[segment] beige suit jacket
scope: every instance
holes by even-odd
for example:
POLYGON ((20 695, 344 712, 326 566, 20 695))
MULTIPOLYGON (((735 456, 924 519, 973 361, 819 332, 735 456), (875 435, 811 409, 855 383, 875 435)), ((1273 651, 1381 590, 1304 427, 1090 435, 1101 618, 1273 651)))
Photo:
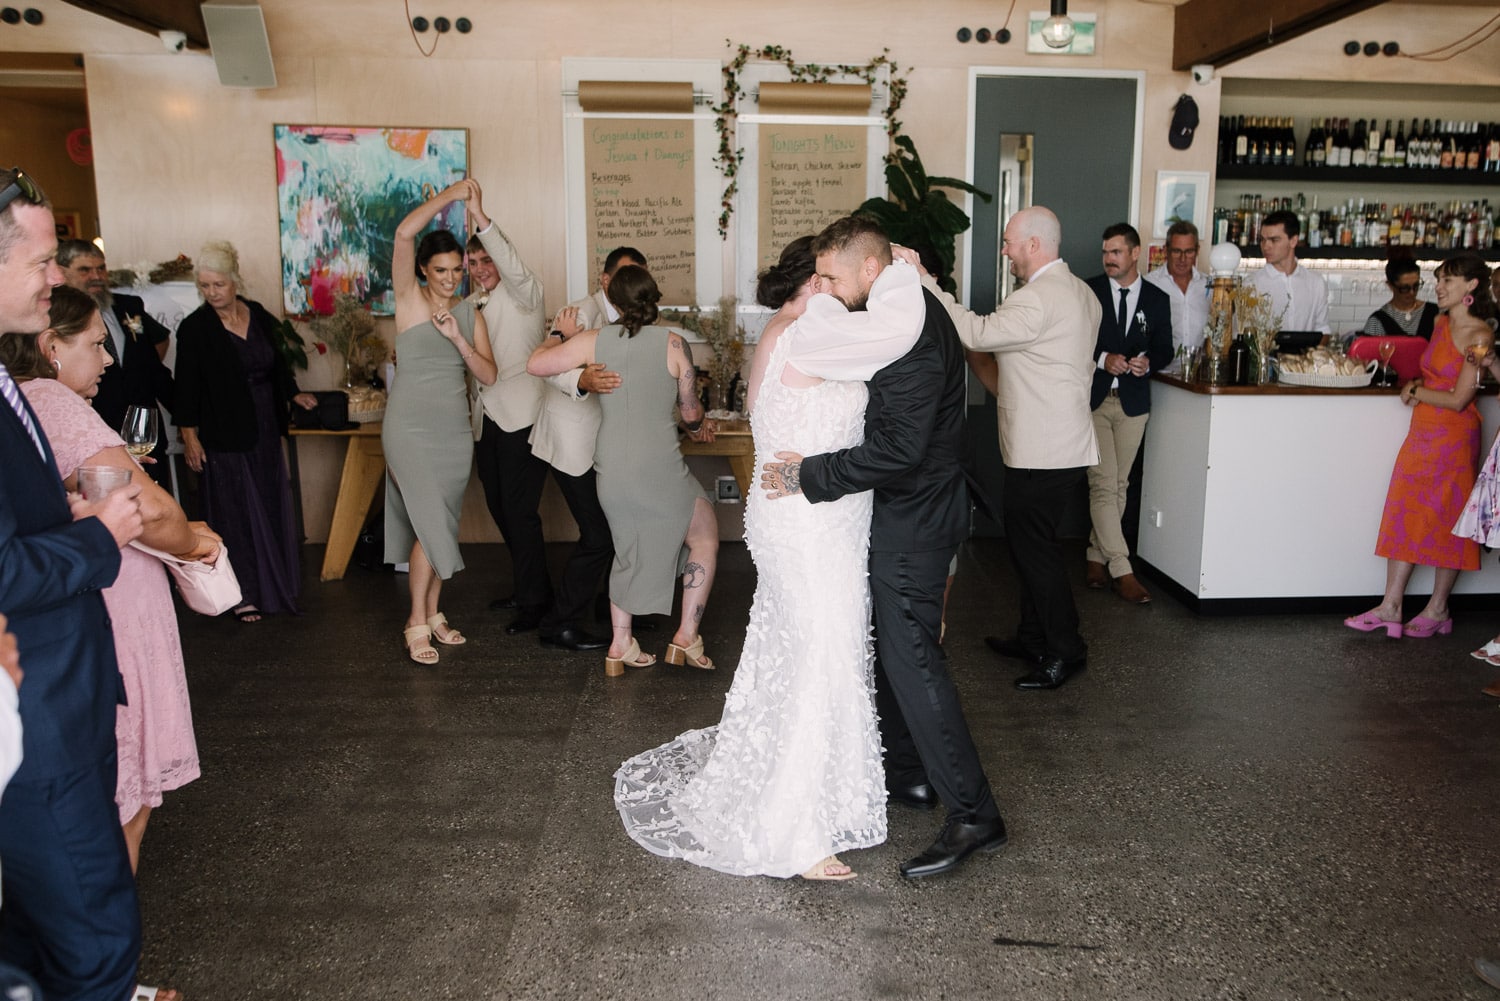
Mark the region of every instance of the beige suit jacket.
MULTIPOLYGON (((533 453, 562 473, 572 476, 584 475, 593 465, 595 444, 602 416, 597 398, 591 394, 579 394, 577 387, 580 369, 548 380, 555 388, 544 392, 530 439, 533 453)), ((571 304, 579 309, 579 321, 583 329, 597 329, 608 322, 603 293, 600 292, 571 304)))
POLYGON ((948 309, 962 342, 973 350, 994 353, 998 367, 997 411, 1002 459, 1011 468, 1049 469, 1094 466, 1100 461, 1089 405, 1095 362, 1093 355, 1101 314, 1100 303, 1090 288, 1059 261, 1036 278, 1007 297, 994 313, 984 316, 974 315, 928 279, 923 281, 948 309))

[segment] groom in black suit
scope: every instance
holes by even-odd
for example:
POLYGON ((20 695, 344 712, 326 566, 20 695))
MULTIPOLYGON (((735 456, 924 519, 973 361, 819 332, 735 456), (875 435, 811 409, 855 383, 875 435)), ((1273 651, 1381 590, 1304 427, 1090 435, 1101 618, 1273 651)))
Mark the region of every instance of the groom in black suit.
MULTIPOLYGON (((863 445, 807 458, 779 452, 782 462, 767 464, 763 483, 772 497, 801 491, 812 504, 867 490, 874 490, 869 567, 876 636, 876 695, 890 797, 913 805, 932 806, 934 790, 948 809, 947 821, 932 847, 901 865, 902 875, 915 879, 953 870, 975 851, 995 851, 1006 843, 1007 833, 972 739, 938 639, 947 569, 959 543, 968 536, 970 508, 967 484, 960 462, 966 401, 964 352, 947 312, 925 289, 926 314, 923 329, 913 348, 870 378, 863 445)), ((873 221, 852 215, 829 226, 813 242, 821 288, 853 310, 863 309, 876 278, 892 261, 890 241, 873 221)))

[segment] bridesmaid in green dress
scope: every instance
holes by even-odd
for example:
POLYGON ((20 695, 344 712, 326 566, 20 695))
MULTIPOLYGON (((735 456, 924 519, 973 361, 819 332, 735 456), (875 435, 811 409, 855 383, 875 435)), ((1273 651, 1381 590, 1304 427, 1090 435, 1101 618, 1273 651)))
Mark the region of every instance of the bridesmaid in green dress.
POLYGON ((714 440, 696 392, 696 370, 684 339, 678 332, 654 325, 660 293, 649 272, 637 265, 617 269, 605 293, 620 313, 620 321, 597 331, 576 332, 576 311, 564 310, 555 324, 567 339, 548 338, 532 355, 527 370, 538 377, 559 374, 580 365, 601 362, 624 377, 620 388, 600 398, 602 421, 595 448, 598 494, 614 539, 615 557, 610 580, 612 638, 605 664, 607 676, 624 675, 626 666, 648 667, 656 658, 642 653, 632 633, 633 615, 671 613, 675 577, 682 575, 681 621, 665 654, 667 662, 711 670, 713 663, 705 654, 699 625, 715 575, 718 545, 718 518, 682 459, 672 410, 675 403, 689 433, 698 441, 714 440))
POLYGON ((464 566, 458 549, 458 525, 463 493, 469 478, 473 451, 465 374, 470 374, 483 385, 493 385, 498 375, 484 319, 472 303, 461 303, 457 294, 463 274, 463 247, 448 230, 436 230, 415 240, 447 204, 474 196, 474 181, 456 182, 408 214, 398 226, 393 246, 392 277, 396 303, 398 377, 393 383, 381 436, 387 464, 386 499, 386 560, 393 563, 409 560, 410 612, 403 635, 410 658, 427 666, 439 660, 431 641, 458 646, 466 641, 438 609, 442 582, 464 566))

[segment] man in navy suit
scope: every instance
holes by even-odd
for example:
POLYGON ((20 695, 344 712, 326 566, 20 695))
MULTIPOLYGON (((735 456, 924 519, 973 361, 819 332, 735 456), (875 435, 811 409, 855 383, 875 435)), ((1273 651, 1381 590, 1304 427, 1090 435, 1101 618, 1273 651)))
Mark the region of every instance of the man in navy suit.
POLYGON ((1102 254, 1105 273, 1087 281, 1103 306, 1095 350, 1096 364, 1090 402, 1101 461, 1087 470, 1092 528, 1087 556, 1087 585, 1098 590, 1111 584, 1124 600, 1139 604, 1150 603, 1151 596, 1133 573, 1122 525, 1130 474, 1143 438, 1150 408, 1150 372, 1165 368, 1173 359, 1170 298, 1157 287, 1144 281, 1139 274, 1140 236, 1133 226, 1120 222, 1104 230, 1102 254))
MULTIPOLYGON (((139 485, 128 485, 95 504, 67 498, 50 447, 8 372, 0 365, 0 570, 0 609, 14 634, 26 680, 20 691, 24 759, 0 801, 0 868, 4 881, 0 921, 0 959, 32 974, 48 1001, 122 1001, 133 992, 140 947, 140 923, 134 883, 114 798, 116 778, 115 716, 123 694, 110 624, 100 591, 116 579, 122 546, 140 534, 139 485)), ((62 283, 53 216, 41 190, 19 170, 0 171, 0 332, 38 332, 46 327, 52 287, 62 283)))
MULTIPOLYGON (((141 298, 111 292, 104 254, 92 243, 79 239, 69 239, 60 243, 56 261, 63 270, 65 283, 89 295, 98 304, 108 332, 105 345, 113 360, 102 375, 91 406, 111 429, 119 430, 130 405, 154 408, 159 405, 171 414, 174 398, 173 375, 163 362, 169 348, 170 331, 147 312, 141 298)), ((150 455, 156 462, 146 465, 146 470, 159 484, 170 485, 166 437, 159 434, 156 448, 150 455)))

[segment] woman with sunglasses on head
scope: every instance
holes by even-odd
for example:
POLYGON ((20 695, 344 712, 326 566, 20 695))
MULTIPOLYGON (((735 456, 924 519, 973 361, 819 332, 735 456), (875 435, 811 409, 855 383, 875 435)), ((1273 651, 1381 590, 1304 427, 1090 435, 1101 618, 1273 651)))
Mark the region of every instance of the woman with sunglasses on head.
POLYGON ((1419 300, 1417 296, 1423 286, 1420 268, 1413 259, 1388 261, 1385 269, 1387 284, 1392 296, 1390 300, 1370 315, 1362 331, 1366 336, 1415 336, 1430 340, 1439 312, 1437 304, 1419 300))

